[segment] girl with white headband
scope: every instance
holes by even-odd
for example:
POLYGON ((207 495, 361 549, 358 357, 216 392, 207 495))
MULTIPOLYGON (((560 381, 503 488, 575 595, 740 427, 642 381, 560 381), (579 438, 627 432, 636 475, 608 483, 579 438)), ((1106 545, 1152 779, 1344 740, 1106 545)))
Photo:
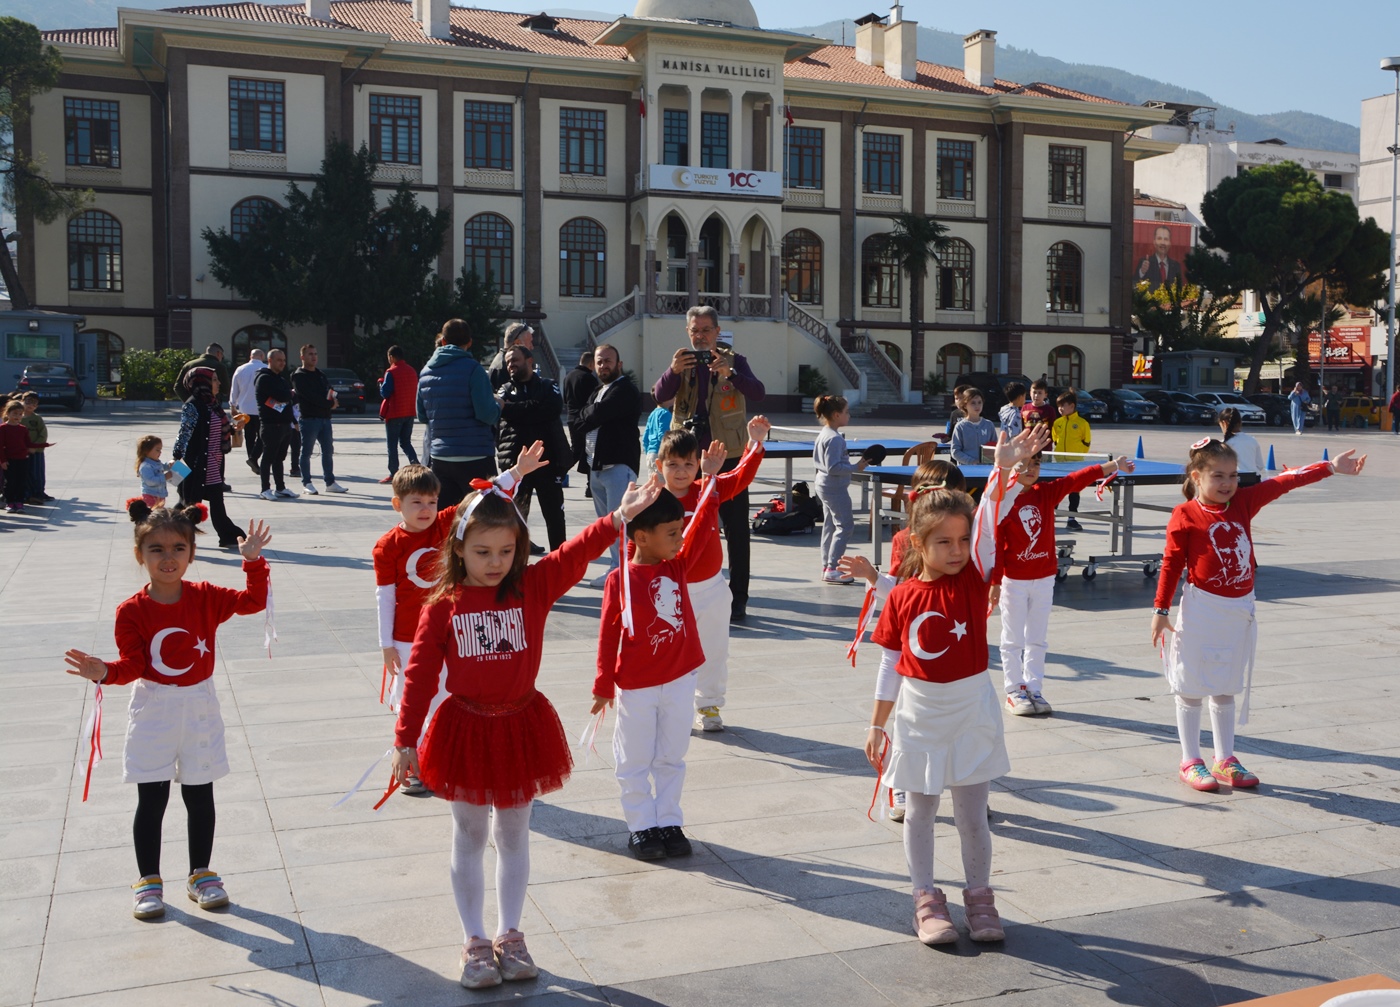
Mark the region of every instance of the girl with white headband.
POLYGON ((658 498, 662 484, 654 477, 642 487, 631 483, 617 511, 600 519, 529 567, 529 533, 506 487, 497 483, 474 481, 476 491, 458 506, 453 529, 441 552, 441 581, 423 607, 405 675, 405 687, 395 734, 394 773, 401 785, 411 773, 451 804, 454 821, 450 879, 464 933, 460 984, 475 989, 539 975, 519 928, 529 876, 529 822, 533 798, 559 789, 571 773, 572 757, 557 712, 535 686, 541 662, 546 617, 556 601, 581 579, 589 562, 601 556, 616 539, 623 524, 658 498), (485 937, 483 864, 488 835, 496 847, 498 920, 494 941, 485 937), (420 745, 418 740, 445 661, 448 698, 438 707, 420 745))

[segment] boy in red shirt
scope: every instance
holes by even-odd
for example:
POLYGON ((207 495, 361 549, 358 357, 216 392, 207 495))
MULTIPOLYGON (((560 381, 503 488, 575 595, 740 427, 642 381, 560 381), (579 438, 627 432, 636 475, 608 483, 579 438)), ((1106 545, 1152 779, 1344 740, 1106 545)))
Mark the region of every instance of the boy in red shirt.
MULTIPOLYGON (((706 657, 698 672, 694 700, 698 726, 707 733, 724 730, 719 710, 724 706, 727 687, 731 592, 722 572, 723 558, 717 517, 711 516, 707 525, 696 529, 703 539, 696 545, 702 553, 691 575, 688 588, 706 657)), ((678 428, 665 434, 657 451, 656 466, 669 492, 683 503, 686 520, 692 519, 700 498, 701 449, 693 433, 678 428)), ((763 442, 772 426, 766 418, 758 415, 748 422, 749 443, 737 467, 716 477, 714 493, 722 505, 750 487, 764 455, 763 442)))
POLYGON ((20 400, 11 400, 4 408, 3 422, 0 426, 0 466, 4 471, 4 494, 7 512, 22 512, 26 494, 28 470, 32 444, 27 427, 23 423, 24 407, 20 400))
MULTIPOLYGON (((706 493, 687 536, 684 506, 675 496, 665 492, 628 523, 625 530, 636 550, 631 560, 609 574, 605 584, 592 714, 616 702, 617 712, 613 748, 624 814, 630 832, 628 848, 641 861, 691 854, 691 844, 682 831, 681 801, 697 671, 706 659, 687 585, 705 552, 705 531, 716 522, 720 494, 706 493)), ((723 451, 706 453, 704 469, 712 477, 723 462, 723 451)))
POLYGON ((1007 711, 1018 716, 1050 713, 1053 709, 1041 694, 1055 579, 1058 569, 1053 513, 1061 500, 1118 471, 1132 472, 1134 465, 1126 456, 1098 465, 1088 466, 1066 477, 1039 482, 1042 456, 1038 454, 1018 465, 1017 478, 1021 490, 997 528, 997 565, 992 575, 993 597, 998 595, 1001 614, 1001 651, 1007 711))

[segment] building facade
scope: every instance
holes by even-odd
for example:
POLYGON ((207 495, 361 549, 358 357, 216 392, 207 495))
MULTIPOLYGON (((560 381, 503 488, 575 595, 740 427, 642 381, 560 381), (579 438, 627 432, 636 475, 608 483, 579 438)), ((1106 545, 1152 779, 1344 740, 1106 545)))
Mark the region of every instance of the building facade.
POLYGON ((974 368, 1049 375, 1063 385, 1122 384, 1128 370, 1134 162, 1174 147, 1135 133, 1169 115, 1043 84, 1018 84, 995 78, 995 32, 970 34, 962 69, 917 61, 914 25, 900 11, 859 19, 855 47, 760 27, 747 0, 641 0, 635 15, 607 23, 449 7, 445 0, 309 0, 303 5, 228 4, 163 11, 121 10, 118 28, 45 32, 66 60, 60 86, 40 97, 21 144, 45 156, 54 181, 95 191, 93 208, 47 227, 22 220, 22 275, 37 304, 85 314, 113 375, 122 349, 224 345, 240 360, 254 346, 320 342, 333 364, 344 354, 343 338, 316 328, 277 332, 211 277, 203 229, 239 231, 296 183, 306 186, 333 137, 368 144, 378 156, 383 199, 404 179, 424 206, 450 211, 453 226, 438 271, 491 271, 509 306, 539 320, 552 362, 606 339, 641 376, 661 372, 682 335, 681 317, 691 304, 711 304, 775 395, 794 395, 800 366, 820 367, 832 386, 872 397, 877 385, 916 402, 924 379, 911 371, 909 279, 878 250, 895 212, 932 214, 955 239, 924 283, 924 370, 952 381, 974 368))

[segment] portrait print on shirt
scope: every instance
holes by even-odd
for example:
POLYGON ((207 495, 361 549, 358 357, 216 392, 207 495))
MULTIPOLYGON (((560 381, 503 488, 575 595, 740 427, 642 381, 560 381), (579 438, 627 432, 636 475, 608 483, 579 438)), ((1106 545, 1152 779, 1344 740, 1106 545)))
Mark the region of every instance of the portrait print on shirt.
POLYGON ((1044 517, 1039 506, 1035 504, 1026 504, 1018 509, 1017 515, 1028 539, 1028 545, 1017 557, 1022 562, 1028 562, 1035 559, 1043 558, 1048 554, 1043 550, 1037 551, 1039 544, 1039 538, 1044 526, 1044 517))
POLYGON ((1210 578, 1208 584, 1219 587, 1235 586, 1248 582, 1252 577, 1251 553, 1252 547, 1248 533, 1242 524, 1232 521, 1217 521, 1210 526, 1207 532, 1208 539, 1220 567, 1219 572, 1210 578))
POLYGON ((452 626, 459 657, 485 657, 514 654, 526 649, 526 637, 523 622, 523 608, 517 607, 509 609, 465 612, 453 614, 452 626))
POLYGON ((651 581, 648 591, 657 615, 646 629, 653 656, 660 653, 661 649, 685 636, 684 614, 682 610, 682 595, 681 584, 669 577, 661 575, 651 581))

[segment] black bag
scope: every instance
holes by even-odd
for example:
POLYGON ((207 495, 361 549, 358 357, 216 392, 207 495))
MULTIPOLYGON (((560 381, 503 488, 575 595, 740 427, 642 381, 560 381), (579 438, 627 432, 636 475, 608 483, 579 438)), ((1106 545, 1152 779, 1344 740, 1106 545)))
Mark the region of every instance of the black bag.
POLYGON ((755 514, 751 522, 752 533, 771 536, 785 536, 799 534, 813 534, 822 514, 820 502, 811 498, 810 489, 804 481, 792 486, 791 507, 787 507, 781 497, 772 498, 767 505, 755 514))

